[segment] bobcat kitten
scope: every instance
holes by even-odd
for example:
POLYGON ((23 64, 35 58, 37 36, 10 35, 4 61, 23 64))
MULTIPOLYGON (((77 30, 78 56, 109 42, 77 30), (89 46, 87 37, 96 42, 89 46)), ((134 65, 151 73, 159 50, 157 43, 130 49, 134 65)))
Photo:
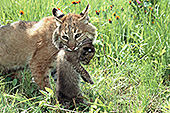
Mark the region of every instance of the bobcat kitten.
MULTIPOLYGON (((88 64, 94 55, 95 52, 94 47, 92 44, 93 40, 95 39, 96 35, 97 34, 96 29, 93 25, 89 23, 88 14, 88 12, 89 4, 85 9, 81 14, 81 15, 74 14, 70 14, 64 15, 60 10, 54 9, 53 10, 53 15, 56 16, 57 24, 57 29, 53 32, 53 36, 52 41, 56 48, 61 49, 58 54, 57 59, 57 94, 58 100, 62 103, 73 98, 77 98, 77 97, 81 96, 79 86, 79 74, 80 72, 82 78, 86 81, 91 83, 91 79, 89 75, 85 69, 81 67, 79 60, 84 64, 88 64)), ((78 98, 78 102, 83 102, 83 98, 78 98)))
POLYGON ((94 45, 92 48, 91 45, 92 47, 92 42, 90 41, 91 42, 86 42, 81 45, 81 49, 80 47, 79 49, 75 51, 70 51, 72 52, 65 50, 65 56, 64 58, 69 62, 70 62, 74 70, 79 73, 84 81, 89 83, 92 84, 94 83, 91 78, 88 72, 81 66, 80 61, 82 62, 86 62, 87 63, 91 60, 95 53, 94 45), (86 52, 82 52, 84 51, 86 50, 86 52), (85 57, 86 55, 86 59, 85 57))
MULTIPOLYGON (((74 97, 76 100, 76 102, 80 103, 84 103, 84 99, 82 98, 82 94, 80 93, 79 82, 80 81, 79 74, 75 68, 73 63, 69 61, 73 60, 76 61, 75 63, 79 62, 76 57, 77 55, 81 62, 84 61, 83 63, 85 64, 90 62, 90 61, 94 55, 95 51, 94 46, 93 46, 91 41, 84 41, 81 47, 81 48, 78 49, 77 52, 72 52, 71 55, 75 55, 71 57, 69 52, 62 49, 60 50, 57 56, 57 94, 56 92, 57 96, 59 102, 64 105, 65 103, 66 102, 71 101, 74 97)), ((84 75, 83 74, 84 71, 81 71, 80 74, 84 75)), ((90 80, 89 78, 85 78, 85 80, 90 80)), ((82 78, 88 76, 81 76, 82 78)), ((77 67, 77 64, 76 65, 77 67)))
MULTIPOLYGON (((64 49, 61 49, 58 54, 57 59, 57 88, 56 93, 57 99, 61 104, 65 105, 65 102, 69 102, 70 101, 74 98, 76 98, 82 94, 78 94, 80 93, 79 82, 80 81, 79 74, 75 71, 73 70, 75 70, 72 65, 65 57, 67 57, 66 52, 64 49)), ((81 98, 77 100, 79 100, 79 102, 83 103, 83 99, 81 98)), ((76 57, 70 57, 70 60, 75 60, 74 58, 76 57), (74 59, 71 59, 72 58, 74 59)))

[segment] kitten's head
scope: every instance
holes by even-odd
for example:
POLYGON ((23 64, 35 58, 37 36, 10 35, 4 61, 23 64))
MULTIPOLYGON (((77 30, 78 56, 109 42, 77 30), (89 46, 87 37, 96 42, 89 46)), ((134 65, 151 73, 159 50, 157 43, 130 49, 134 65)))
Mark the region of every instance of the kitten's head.
POLYGON ((83 40, 90 39, 92 42, 96 37, 97 33, 96 31, 96 27, 95 27, 90 23, 89 22, 89 17, 88 15, 89 3, 86 8, 79 14, 74 14, 70 13, 66 15, 65 15, 59 10, 55 8, 52 11, 52 12, 56 19, 57 27, 53 34, 53 44, 59 49, 60 47, 64 47, 68 49, 66 50, 73 51, 77 50, 82 43, 83 40))
POLYGON ((92 59, 95 54, 95 50, 94 46, 91 41, 84 41, 80 48, 79 47, 78 53, 78 57, 82 64, 86 65, 89 64, 90 60, 92 59))

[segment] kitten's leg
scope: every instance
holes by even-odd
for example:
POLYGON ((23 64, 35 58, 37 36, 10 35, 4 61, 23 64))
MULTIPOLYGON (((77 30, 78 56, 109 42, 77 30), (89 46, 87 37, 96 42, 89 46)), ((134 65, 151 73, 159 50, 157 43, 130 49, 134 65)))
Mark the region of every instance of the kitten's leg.
MULTIPOLYGON (((94 45, 93 45, 91 41, 86 41, 88 42, 84 42, 82 46, 78 49, 77 54, 79 54, 74 56, 77 56, 77 59, 76 58, 76 57, 72 57, 75 58, 74 60, 70 60, 70 61, 73 65, 73 66, 76 70, 77 72, 81 74, 82 79, 86 82, 93 84, 94 83, 91 78, 89 74, 83 67, 82 65, 81 67, 80 61, 84 64, 87 65, 93 57, 95 53, 94 45), (71 62, 71 61, 75 61, 76 62, 71 62), (78 59, 80 60, 76 60, 78 59)), ((74 54, 76 53, 75 51, 74 54)), ((69 61, 69 59, 67 60, 69 61)))
POLYGON ((84 81, 90 83, 90 84, 94 84, 94 83, 89 74, 84 68, 85 67, 81 66, 80 62, 77 56, 78 56, 77 51, 73 52, 66 51, 67 61, 69 61, 72 65, 72 66, 74 69, 75 70, 79 73, 84 81))
POLYGON ((94 84, 94 83, 91 77, 87 71, 85 70, 83 66, 82 67, 79 61, 78 64, 74 65, 75 64, 72 65, 74 69, 76 69, 77 72, 80 73, 82 79, 86 82, 91 83, 89 84, 94 84))

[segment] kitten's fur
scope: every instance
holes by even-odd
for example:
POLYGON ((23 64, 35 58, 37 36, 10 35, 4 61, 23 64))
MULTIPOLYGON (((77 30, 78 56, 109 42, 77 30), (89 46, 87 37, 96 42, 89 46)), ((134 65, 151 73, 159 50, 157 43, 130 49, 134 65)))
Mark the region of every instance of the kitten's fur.
POLYGON ((72 52, 65 50, 65 59, 69 62, 70 62, 74 70, 80 74, 84 81, 88 82, 89 83, 93 84, 93 82, 90 76, 86 70, 81 66, 80 61, 82 62, 89 63, 93 56, 94 56, 95 52, 94 45, 93 47, 91 40, 90 42, 86 42, 81 45, 81 49, 80 47, 79 49, 75 51, 70 51, 72 52))

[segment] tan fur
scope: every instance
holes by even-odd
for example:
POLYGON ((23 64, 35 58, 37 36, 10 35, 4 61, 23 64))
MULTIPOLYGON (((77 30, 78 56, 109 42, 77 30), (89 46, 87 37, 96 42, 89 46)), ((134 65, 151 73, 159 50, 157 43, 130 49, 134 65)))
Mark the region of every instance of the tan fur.
POLYGON ((61 19, 63 23, 62 24, 57 21, 55 17, 50 16, 44 18, 38 22, 31 22, 21 21, 13 23, 9 25, 3 26, 0 27, 0 70, 3 70, 5 72, 12 71, 16 71, 24 68, 25 66, 30 68, 33 77, 35 81, 42 90, 45 86, 50 88, 49 79, 49 75, 53 69, 57 67, 57 88, 58 96, 59 100, 66 98, 70 99, 76 97, 80 92, 79 85, 79 73, 83 79, 88 82, 93 83, 88 73, 80 64, 81 61, 84 64, 88 64, 93 57, 95 52, 94 47, 92 43, 96 35, 96 31, 95 27, 88 23, 84 20, 82 20, 82 16, 75 14, 68 14, 61 19), (58 40, 62 36, 63 30, 66 34, 66 31, 69 35, 70 41, 64 44, 61 40, 58 40), (83 36, 79 40, 75 40, 73 34, 74 31, 83 33, 83 36), (60 54, 60 47, 56 44, 59 42, 59 46, 61 43, 61 47, 66 49, 64 55, 60 54), (68 48, 72 49, 72 47, 77 48, 76 50, 69 52, 66 48, 68 48), (88 49, 94 50, 89 52, 88 49), (68 33, 69 30, 73 32, 68 33), (90 40, 87 42, 85 41, 90 40))
POLYGON ((55 18, 53 17, 46 17, 39 22, 29 22, 21 21, 13 23, 10 25, 0 27, 0 69, 5 71, 12 70, 17 70, 29 64, 30 70, 31 68, 32 75, 37 84, 42 88, 45 86, 49 86, 48 77, 50 70, 50 68, 53 68, 53 66, 56 54, 58 53, 58 49, 53 46, 51 38, 54 31, 56 27, 55 22, 55 18))
MULTIPOLYGON (((5 71, 12 70, 17 70, 23 68, 29 64, 31 71, 35 81, 36 81, 41 88, 48 85, 48 80, 49 68, 53 66, 52 62, 53 63, 55 59, 56 54, 58 53, 58 49, 56 49, 52 43, 51 37, 52 37, 53 32, 56 28, 56 22, 55 17, 46 17, 39 22, 31 22, 21 21, 10 24, 12 25, 1 26, 0 29, 0 69, 5 71)), ((81 16, 74 14, 76 18, 81 16)), ((66 19, 67 15, 65 18, 62 19, 66 19)), ((80 26, 82 25, 77 25, 80 26)))
POLYGON ((12 25, 2 26, 0 28, 0 69, 5 71, 10 70, 16 70, 22 68, 24 68, 28 64, 30 68, 35 81, 39 85, 41 89, 45 86, 49 86, 48 79, 49 70, 50 66, 55 59, 55 57, 58 52, 58 51, 52 43, 51 37, 52 37, 53 32, 56 28, 56 22, 55 17, 46 17, 41 20, 42 21, 36 22, 29 22, 21 21, 10 24, 12 25))

